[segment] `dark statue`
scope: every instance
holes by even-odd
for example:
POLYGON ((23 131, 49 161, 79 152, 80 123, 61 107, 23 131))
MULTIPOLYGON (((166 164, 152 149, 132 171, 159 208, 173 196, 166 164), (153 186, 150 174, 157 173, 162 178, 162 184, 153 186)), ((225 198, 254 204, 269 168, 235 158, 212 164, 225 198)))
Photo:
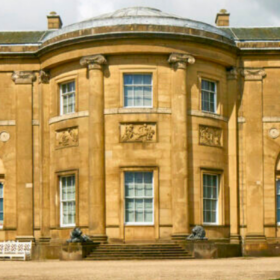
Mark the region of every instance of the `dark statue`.
POLYGON ((192 230, 192 234, 187 237, 187 240, 207 240, 205 231, 202 226, 195 226, 192 230))
POLYGON ((83 234, 80 228, 76 227, 75 227, 71 233, 70 235, 70 239, 67 240, 68 243, 85 243, 85 242, 89 243, 93 243, 93 242, 87 235, 83 235, 83 234))

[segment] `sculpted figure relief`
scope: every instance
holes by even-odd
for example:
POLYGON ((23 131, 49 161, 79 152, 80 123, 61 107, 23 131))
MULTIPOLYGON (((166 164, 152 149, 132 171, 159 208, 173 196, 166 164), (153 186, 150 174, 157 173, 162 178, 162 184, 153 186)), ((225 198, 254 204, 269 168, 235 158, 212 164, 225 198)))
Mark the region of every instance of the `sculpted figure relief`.
POLYGON ((192 230, 192 234, 187 237, 187 240, 207 240, 205 231, 203 227, 201 226, 195 226, 192 230))
POLYGON ((222 134, 222 130, 219 128, 204 126, 200 126, 199 129, 199 138, 200 144, 211 146, 216 146, 220 147, 222 146, 221 142, 222 134))
POLYGON ((155 142, 156 140, 156 125, 154 124, 122 124, 121 127, 121 142, 155 142))
POLYGON ((57 148, 61 148, 69 146, 73 146, 78 145, 78 129, 77 127, 75 128, 70 128, 56 132, 56 146, 57 148))

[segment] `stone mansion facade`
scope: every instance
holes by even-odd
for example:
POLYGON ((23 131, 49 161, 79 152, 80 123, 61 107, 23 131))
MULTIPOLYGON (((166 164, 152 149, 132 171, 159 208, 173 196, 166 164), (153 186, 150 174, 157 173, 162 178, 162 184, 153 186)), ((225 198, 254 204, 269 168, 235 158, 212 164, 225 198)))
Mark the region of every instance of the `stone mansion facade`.
POLYGON ((94 240, 105 242, 158 242, 166 240, 184 241, 195 225, 203 225, 209 240, 244 245, 246 252, 264 252, 280 240, 280 85, 280 28, 235 28, 229 26, 229 14, 223 9, 217 16, 215 26, 167 14, 155 9, 138 7, 121 10, 64 27, 59 16, 52 12, 48 17, 48 31, 0 32, 0 240, 33 240, 37 243, 58 244, 65 241, 74 227, 79 227, 94 240))

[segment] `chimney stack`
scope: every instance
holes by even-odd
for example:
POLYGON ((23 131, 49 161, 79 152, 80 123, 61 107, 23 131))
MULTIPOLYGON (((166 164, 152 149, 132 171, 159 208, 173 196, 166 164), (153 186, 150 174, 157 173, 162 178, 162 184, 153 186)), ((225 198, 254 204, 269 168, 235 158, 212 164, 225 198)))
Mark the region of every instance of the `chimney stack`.
POLYGON ((59 15, 56 14, 56 12, 49 12, 51 13, 47 16, 48 22, 48 29, 61 29, 61 28, 63 24, 61 19, 59 15))
POLYGON ((230 13, 228 13, 226 9, 222 9, 217 15, 215 20, 216 26, 229 26, 230 13))

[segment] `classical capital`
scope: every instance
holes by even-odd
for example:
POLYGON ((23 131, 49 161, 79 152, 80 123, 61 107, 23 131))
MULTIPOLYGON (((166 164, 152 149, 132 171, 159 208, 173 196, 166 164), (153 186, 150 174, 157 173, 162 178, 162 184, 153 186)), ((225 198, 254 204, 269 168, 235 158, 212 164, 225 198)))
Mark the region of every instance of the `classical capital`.
POLYGON ((49 73, 43 70, 40 70, 39 75, 39 83, 45 83, 45 84, 49 83, 50 76, 49 73))
POLYGON ((264 69, 262 68, 243 68, 245 69, 241 69, 241 75, 244 77, 245 81, 259 81, 263 80, 266 76, 266 73, 264 69))
POLYGON ((238 76, 238 72, 236 68, 234 67, 233 67, 227 70, 227 80, 237 80, 238 76))
POLYGON ((89 70, 94 69, 102 69, 102 66, 107 64, 107 62, 106 58, 102 55, 99 54, 97 55, 88 56, 81 58, 80 63, 83 67, 84 66, 88 67, 89 70))
POLYGON ((188 63, 190 64, 194 64, 195 62, 195 58, 192 56, 188 54, 174 53, 172 53, 169 57, 168 62, 173 65, 174 65, 176 69, 186 69, 188 63))
POLYGON ((14 71, 14 73, 12 75, 12 79, 15 83, 16 84, 32 84, 36 79, 36 75, 31 71, 14 71))

